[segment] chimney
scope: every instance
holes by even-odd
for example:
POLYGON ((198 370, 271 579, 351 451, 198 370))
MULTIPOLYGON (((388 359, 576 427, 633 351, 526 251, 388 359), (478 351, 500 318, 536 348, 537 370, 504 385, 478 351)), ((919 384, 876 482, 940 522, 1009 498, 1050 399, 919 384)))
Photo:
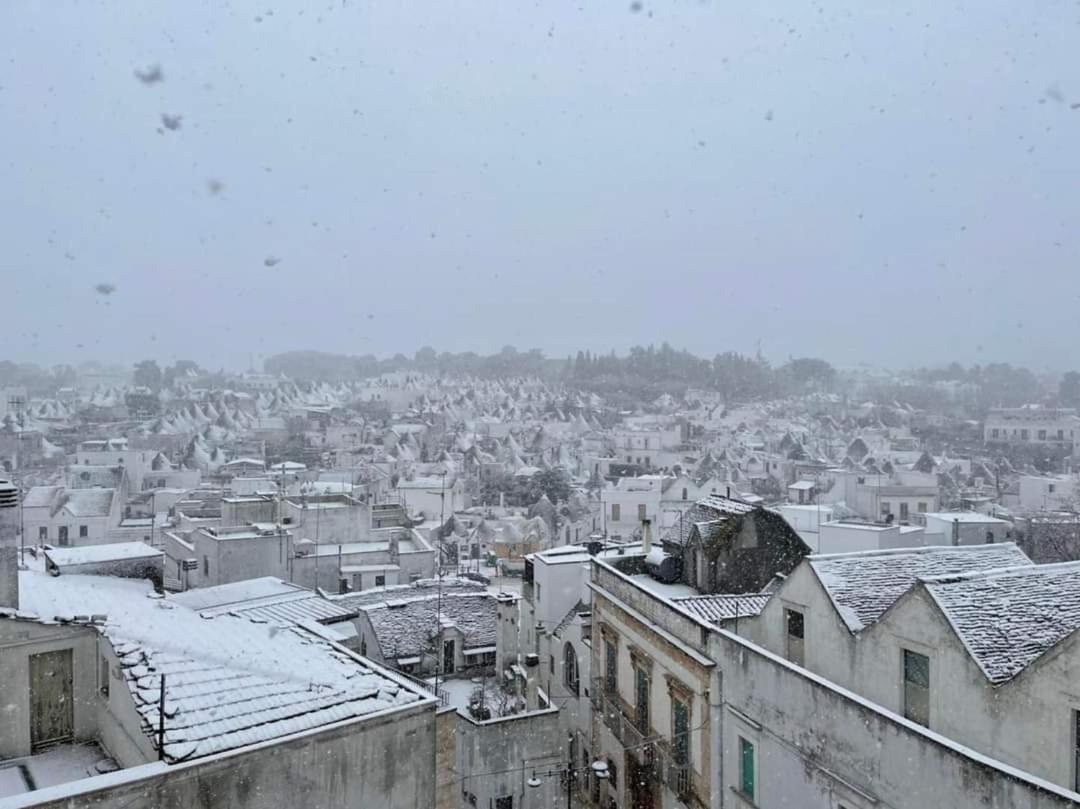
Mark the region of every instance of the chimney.
POLYGON ((0 479, 0 608, 19 609, 19 540, 20 512, 18 506, 18 489, 7 479, 0 479))
POLYGON ((538 681, 539 659, 538 654, 530 653, 525 656, 526 686, 526 712, 537 711, 539 706, 538 699, 538 681))
POLYGON ((520 646, 518 619, 520 613, 517 594, 503 592, 495 594, 497 619, 496 652, 497 656, 496 671, 503 672, 518 661, 520 646))
POLYGON ((646 556, 650 553, 652 546, 652 528, 650 519, 645 519, 643 522, 643 549, 646 556))

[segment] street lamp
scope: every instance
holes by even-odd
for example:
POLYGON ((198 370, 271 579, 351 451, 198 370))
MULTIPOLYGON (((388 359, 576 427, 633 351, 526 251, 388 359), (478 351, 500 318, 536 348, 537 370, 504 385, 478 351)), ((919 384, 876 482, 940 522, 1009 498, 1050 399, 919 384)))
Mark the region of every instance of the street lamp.
POLYGON ((534 769, 530 778, 526 782, 527 786, 533 789, 541 787, 544 781, 538 776, 543 775, 549 777, 557 775, 564 775, 567 788, 567 809, 571 809, 573 790, 573 776, 583 770, 590 771, 597 780, 606 780, 609 776, 608 764, 604 760, 594 760, 589 767, 574 768, 569 761, 565 768, 545 771, 538 774, 534 769))

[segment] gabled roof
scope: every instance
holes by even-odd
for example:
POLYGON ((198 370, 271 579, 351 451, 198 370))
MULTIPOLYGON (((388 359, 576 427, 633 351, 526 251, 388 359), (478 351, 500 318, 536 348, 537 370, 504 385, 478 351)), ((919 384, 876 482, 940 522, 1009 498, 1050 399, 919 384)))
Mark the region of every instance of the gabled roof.
POLYGON ((489 592, 443 594, 441 598, 433 593, 411 598, 389 599, 360 607, 369 619, 384 659, 390 660, 432 654, 432 645, 440 627, 457 629, 463 634, 465 649, 495 645, 496 634, 496 600, 489 592))
POLYGON ((1013 542, 962 547, 942 546, 810 556, 806 559, 852 634, 872 624, 921 578, 951 575, 1033 564, 1013 542))
POLYGON ((115 489, 95 489, 70 489, 65 492, 62 509, 74 517, 107 517, 110 512, 115 492, 115 489))
POLYGON ((945 615, 963 643, 991 683, 999 685, 1013 678, 1080 627, 1080 562, 1049 565, 1023 565, 1018 567, 955 576, 924 579, 923 585, 945 615))

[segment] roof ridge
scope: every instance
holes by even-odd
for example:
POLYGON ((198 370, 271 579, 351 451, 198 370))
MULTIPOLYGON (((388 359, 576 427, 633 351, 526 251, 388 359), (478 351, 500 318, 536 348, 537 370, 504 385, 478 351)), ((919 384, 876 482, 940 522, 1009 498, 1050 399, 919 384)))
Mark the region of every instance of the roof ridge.
POLYGON ((982 580, 1008 576, 1023 575, 1039 575, 1045 573, 1051 573, 1073 571, 1080 572, 1080 561, 1070 561, 1047 564, 1024 564, 994 568, 984 570, 934 576, 916 576, 918 581, 928 584, 946 584, 969 580, 982 580))
POLYGON ((844 552, 828 554, 811 554, 805 558, 810 562, 849 558, 872 557, 906 554, 922 554, 931 555, 936 553, 957 551, 974 552, 991 549, 1012 548, 1020 548, 1015 542, 1001 542, 999 543, 987 543, 975 545, 934 545, 844 552))

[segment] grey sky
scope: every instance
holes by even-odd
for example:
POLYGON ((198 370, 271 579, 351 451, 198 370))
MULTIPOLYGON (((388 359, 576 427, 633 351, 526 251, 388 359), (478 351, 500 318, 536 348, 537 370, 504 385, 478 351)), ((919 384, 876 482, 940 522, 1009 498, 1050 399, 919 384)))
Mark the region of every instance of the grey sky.
POLYGON ((635 14, 626 3, 406 3, 190 0, 148 3, 5 0, 0 6, 3 252, 5 356, 41 362, 193 358, 208 366, 245 367, 249 359, 296 347, 382 355, 430 344, 443 351, 543 347, 551 356, 663 340, 706 354, 761 345, 767 356, 820 355, 840 364, 910 365, 999 359, 1070 368, 1080 330, 1080 105, 1080 8, 1073 2, 911 0, 738 3, 649 1, 635 14), (144 85, 133 72, 160 63, 165 81, 144 85), (182 115, 180 130, 163 129, 161 114, 182 115), (117 286, 110 297, 94 291, 100 281, 117 286))

